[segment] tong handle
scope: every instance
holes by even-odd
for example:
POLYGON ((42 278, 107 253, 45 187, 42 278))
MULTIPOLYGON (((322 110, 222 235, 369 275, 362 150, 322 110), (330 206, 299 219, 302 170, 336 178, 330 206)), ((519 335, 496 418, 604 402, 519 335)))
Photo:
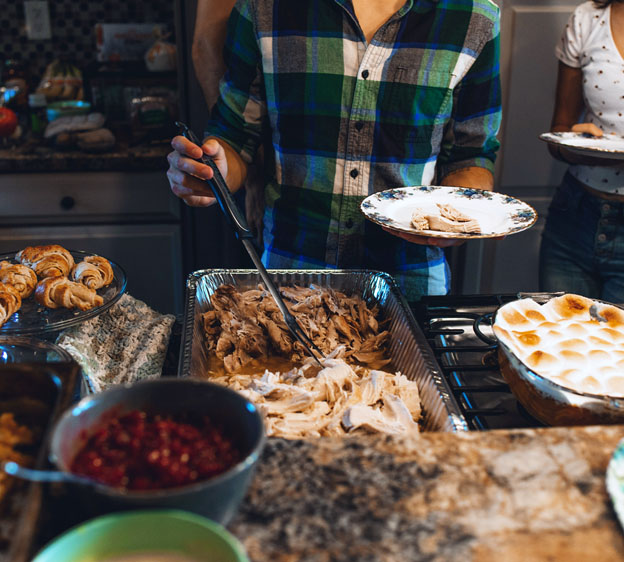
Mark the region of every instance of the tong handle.
MULTIPOLYGON (((312 347, 323 359, 323 354, 317 346, 310 340, 286 306, 253 245, 253 235, 247 224, 245 217, 240 211, 225 181, 212 158, 204 153, 201 158, 196 160, 211 167, 214 173, 214 179, 207 180, 222 210, 256 266, 262 278, 280 310, 289 329, 293 335, 322 368, 322 363, 312 350, 312 347)), ((177 120, 176 124, 180 130, 180 134, 196 145, 201 146, 201 142, 187 125, 177 120)))
MULTIPOLYGON (((219 170, 213 158, 203 153, 201 158, 195 160, 208 166, 212 169, 214 174, 213 179, 207 181, 227 220, 234 229, 236 234, 239 239, 253 238, 253 234, 249 227, 244 215, 240 210, 233 196, 219 170)), ((176 121, 176 125, 180 130, 180 134, 201 148, 202 143, 188 126, 184 122, 176 121)))

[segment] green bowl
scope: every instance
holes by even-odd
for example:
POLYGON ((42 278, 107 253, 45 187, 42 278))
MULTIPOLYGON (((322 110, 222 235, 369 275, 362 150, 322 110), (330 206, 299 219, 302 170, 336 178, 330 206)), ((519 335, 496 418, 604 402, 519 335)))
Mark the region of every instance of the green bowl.
POLYGON ((59 536, 38 553, 32 562, 105 562, 110 559, 118 559, 123 556, 136 556, 140 554, 170 554, 188 558, 194 562, 249 562, 243 548, 236 538, 219 524, 198 515, 177 510, 143 510, 111 514, 96 518, 79 525, 59 536))

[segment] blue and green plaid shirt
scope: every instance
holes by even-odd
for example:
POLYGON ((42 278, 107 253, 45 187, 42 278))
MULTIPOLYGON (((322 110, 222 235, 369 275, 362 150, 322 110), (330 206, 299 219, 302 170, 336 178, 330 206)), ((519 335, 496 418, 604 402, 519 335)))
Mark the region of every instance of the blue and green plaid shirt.
POLYGON ((489 0, 410 0, 367 42, 358 24, 350 0, 239 0, 229 20, 225 54, 228 70, 220 87, 221 96, 213 111, 207 134, 220 137, 233 147, 250 163, 268 128, 275 161, 265 192, 264 242, 263 260, 268 268, 366 268, 391 272, 409 298, 447 292, 449 283, 448 269, 442 249, 407 243, 366 220, 360 212, 360 202, 371 193, 395 187, 436 183, 450 172, 475 165, 492 170, 499 144, 496 138, 501 118, 501 98, 499 74, 499 9, 489 0))

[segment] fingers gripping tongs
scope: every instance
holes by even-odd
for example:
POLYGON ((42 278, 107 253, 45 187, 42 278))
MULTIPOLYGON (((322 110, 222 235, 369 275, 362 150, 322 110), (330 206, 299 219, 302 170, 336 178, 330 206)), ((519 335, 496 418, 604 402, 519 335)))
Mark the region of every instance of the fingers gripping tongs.
MULTIPOLYGON (((214 161, 210 156, 203 154, 199 161, 213 169, 214 177, 210 180, 206 180, 209 185, 227 220, 235 231, 237 238, 241 241, 256 267, 266 287, 274 299, 291 333, 301 344, 307 352, 311 356, 320 364, 324 356, 320 349, 314 344, 287 308, 278 291, 261 261, 253 242, 253 234, 249 228, 245 217, 241 212, 236 203, 231 192, 214 161)), ((187 125, 181 122, 176 122, 181 134, 195 144, 201 147, 202 143, 187 125)))

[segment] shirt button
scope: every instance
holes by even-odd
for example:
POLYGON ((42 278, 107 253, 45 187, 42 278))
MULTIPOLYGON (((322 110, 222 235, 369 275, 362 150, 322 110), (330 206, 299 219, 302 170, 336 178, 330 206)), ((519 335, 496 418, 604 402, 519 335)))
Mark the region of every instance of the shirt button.
POLYGON ((352 178, 356 178, 359 174, 358 170, 356 169, 352 169, 350 173, 350 175, 352 178))
POLYGON ((608 212, 610 209, 610 205, 608 204, 604 204, 602 207, 603 212, 608 212))
POLYGON ((356 121, 355 127, 357 131, 361 131, 364 126, 364 123, 362 121, 358 121, 357 123, 356 121))
POLYGON ((597 236, 599 242, 603 242, 606 241, 607 237, 605 234, 601 234, 597 236))
POLYGON ((354 223, 353 222, 352 218, 349 218, 346 222, 346 227, 350 229, 351 228, 352 228, 354 223))
POLYGON ((609 220, 605 218, 603 218, 602 220, 601 218, 600 224, 604 226, 607 226, 609 224, 609 220))
POLYGON ((365 70, 362 71, 361 75, 363 79, 367 79, 369 75, 369 71, 365 69, 365 70))

